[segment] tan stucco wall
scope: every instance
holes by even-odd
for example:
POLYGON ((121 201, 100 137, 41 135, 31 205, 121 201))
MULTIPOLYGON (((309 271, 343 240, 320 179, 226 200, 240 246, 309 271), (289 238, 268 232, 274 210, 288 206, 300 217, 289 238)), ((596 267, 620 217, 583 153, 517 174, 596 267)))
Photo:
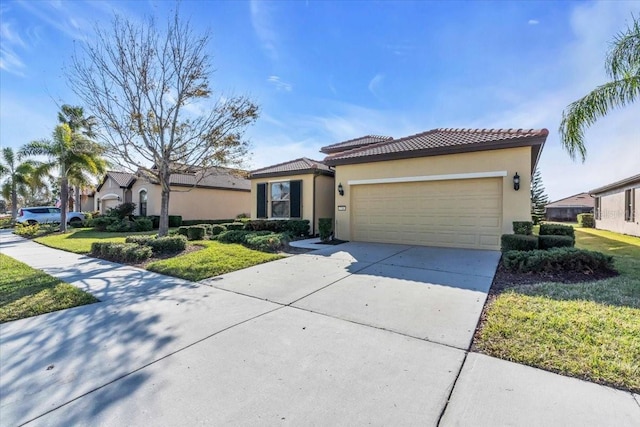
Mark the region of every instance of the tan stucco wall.
MULTIPOLYGON (((314 215, 314 193, 313 188, 314 182, 314 175, 310 173, 308 174, 295 175, 280 177, 252 179, 251 190, 251 218, 257 218, 257 188, 258 184, 265 183, 269 184, 277 182, 302 180, 302 219, 311 221, 311 233, 316 235, 318 220, 321 217, 332 217, 334 209, 333 190, 333 178, 325 176, 317 176, 316 181, 316 215, 314 215)), ((267 195, 267 216, 271 219, 271 186, 267 185, 268 190, 267 195)))
POLYGON ((636 236, 640 236, 640 184, 635 184, 601 194, 597 194, 600 198, 600 219, 596 219, 596 228, 636 236), (625 221, 625 189, 635 189, 635 210, 634 221, 625 221))
POLYGON ((397 160, 349 165, 336 165, 335 185, 342 183, 345 192, 344 196, 336 195, 335 225, 337 239, 351 240, 350 220, 351 210, 351 190, 348 184, 349 180, 377 179, 489 172, 506 171, 508 175, 503 178, 503 196, 502 233, 512 233, 512 221, 531 221, 530 211, 531 207, 530 195, 531 171, 531 147, 525 147, 506 149, 397 160), (520 191, 513 190, 513 175, 517 172, 520 176, 520 191), (339 211, 337 206, 346 206, 346 211, 339 211))
POLYGON ((125 189, 121 188, 115 181, 108 177, 106 181, 101 187, 99 192, 96 192, 93 200, 94 206, 93 210, 98 210, 102 213, 106 213, 108 209, 116 206, 124 201, 125 189), (120 196, 120 201, 116 198, 120 196))
MULTIPOLYGON (((170 194, 169 209, 169 215, 181 215, 183 220, 210 219, 232 219, 241 213, 248 214, 250 209, 250 191, 243 191, 203 188, 181 187, 173 186, 170 194)), ((147 215, 160 215, 161 203, 161 187, 139 178, 132 187, 132 202, 136 204, 136 210, 134 214, 139 214, 139 194, 142 189, 147 189, 147 215)))

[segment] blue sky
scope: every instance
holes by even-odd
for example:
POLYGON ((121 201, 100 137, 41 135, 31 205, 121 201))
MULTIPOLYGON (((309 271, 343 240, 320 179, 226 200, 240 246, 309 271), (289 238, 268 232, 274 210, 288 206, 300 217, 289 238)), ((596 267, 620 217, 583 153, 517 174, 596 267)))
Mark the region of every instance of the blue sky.
MULTIPOLYGON (((400 137, 439 127, 494 128, 549 128, 550 134, 539 165, 547 192, 555 200, 640 173, 640 103, 612 113, 587 131, 588 161, 574 163, 560 147, 557 130, 564 107, 608 79, 604 71, 604 57, 613 35, 626 27, 632 14, 640 15, 640 3, 619 1, 585 2, 505 2, 296 1, 280 2, 231 2, 182 1, 181 12, 199 30, 211 29, 210 53, 214 64, 213 89, 221 96, 232 94, 250 95, 261 107, 261 118, 247 131, 254 153, 246 166, 256 168, 304 156, 321 160, 320 147, 367 134, 379 134, 400 137)), ((54 128, 59 105, 79 103, 67 83, 64 70, 78 44, 92 37, 94 25, 108 26, 114 11, 138 20, 152 13, 162 20, 176 4, 170 1, 2 1, 0 7, 0 145, 17 147, 29 141, 49 136, 54 128)))

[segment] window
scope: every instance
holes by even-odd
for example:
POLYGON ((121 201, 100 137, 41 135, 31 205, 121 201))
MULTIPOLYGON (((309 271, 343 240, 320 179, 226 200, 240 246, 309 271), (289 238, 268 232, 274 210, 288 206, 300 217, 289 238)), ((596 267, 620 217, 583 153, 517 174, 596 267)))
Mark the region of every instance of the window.
POLYGON ((634 221, 635 211, 635 189, 629 189, 625 191, 625 221, 632 222, 634 221))
POLYGON ((601 199, 600 197, 596 197, 595 200, 595 219, 600 220, 601 220, 601 199))
POLYGON ((267 183, 258 183, 257 186, 257 218, 267 218, 267 183))
MULTIPOLYGON (((302 183, 301 179, 295 181, 284 181, 271 183, 270 192, 271 213, 270 217, 275 218, 302 218, 302 199, 301 197, 302 183)), ((261 195, 261 188, 259 183, 258 188, 258 217, 260 217, 261 195)))
POLYGON ((271 216, 274 218, 290 218, 290 182, 278 182, 271 184, 271 216))
POLYGON ((140 216, 147 216, 147 191, 142 189, 139 193, 139 206, 140 216))

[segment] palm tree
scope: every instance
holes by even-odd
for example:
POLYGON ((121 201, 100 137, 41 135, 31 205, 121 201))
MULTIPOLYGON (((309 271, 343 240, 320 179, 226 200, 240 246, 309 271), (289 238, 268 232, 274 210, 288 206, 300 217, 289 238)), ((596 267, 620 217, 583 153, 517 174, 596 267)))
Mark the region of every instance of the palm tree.
POLYGON ((6 180, 3 182, 1 190, 3 197, 11 200, 11 216, 14 222, 17 216, 18 196, 22 195, 23 199, 31 192, 36 191, 44 185, 46 186, 42 178, 46 173, 46 168, 41 164, 33 160, 29 160, 19 163, 23 157, 20 154, 16 155, 11 147, 4 147, 2 150, 2 163, 0 163, 0 176, 7 176, 6 180))
POLYGON ((586 156, 586 149, 584 145, 584 130, 609 112, 613 108, 622 107, 635 101, 640 95, 640 21, 632 16, 633 23, 624 31, 615 36, 606 61, 606 70, 612 81, 599 86, 587 95, 569 105, 563 113, 561 125, 559 130, 562 144, 573 159, 579 154, 584 163, 586 156))
POLYGON ((68 123, 62 123, 55 128, 52 140, 46 140, 34 141, 21 148, 22 155, 40 155, 48 158, 47 167, 51 169, 58 168, 60 179, 61 213, 61 231, 66 233, 66 215, 68 207, 69 187, 69 177, 75 177, 81 171, 92 174, 97 174, 104 169, 104 161, 101 156, 104 151, 100 145, 78 132, 73 132, 68 123))

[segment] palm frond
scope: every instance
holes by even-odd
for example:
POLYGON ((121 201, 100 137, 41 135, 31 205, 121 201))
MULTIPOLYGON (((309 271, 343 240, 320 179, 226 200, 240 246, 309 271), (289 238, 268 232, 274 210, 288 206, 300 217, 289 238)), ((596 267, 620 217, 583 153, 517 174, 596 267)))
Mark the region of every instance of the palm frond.
POLYGON ((612 109, 625 106, 640 97, 640 76, 632 76, 601 85, 585 96, 569 105, 563 113, 559 130, 562 144, 573 160, 578 154, 584 163, 586 157, 586 149, 584 145, 584 131, 598 119, 604 116, 612 109))
POLYGON ((608 54, 606 64, 607 71, 612 79, 619 79, 626 75, 636 76, 640 74, 640 21, 632 16, 633 23, 624 31, 618 34, 614 39, 611 49, 608 54))

